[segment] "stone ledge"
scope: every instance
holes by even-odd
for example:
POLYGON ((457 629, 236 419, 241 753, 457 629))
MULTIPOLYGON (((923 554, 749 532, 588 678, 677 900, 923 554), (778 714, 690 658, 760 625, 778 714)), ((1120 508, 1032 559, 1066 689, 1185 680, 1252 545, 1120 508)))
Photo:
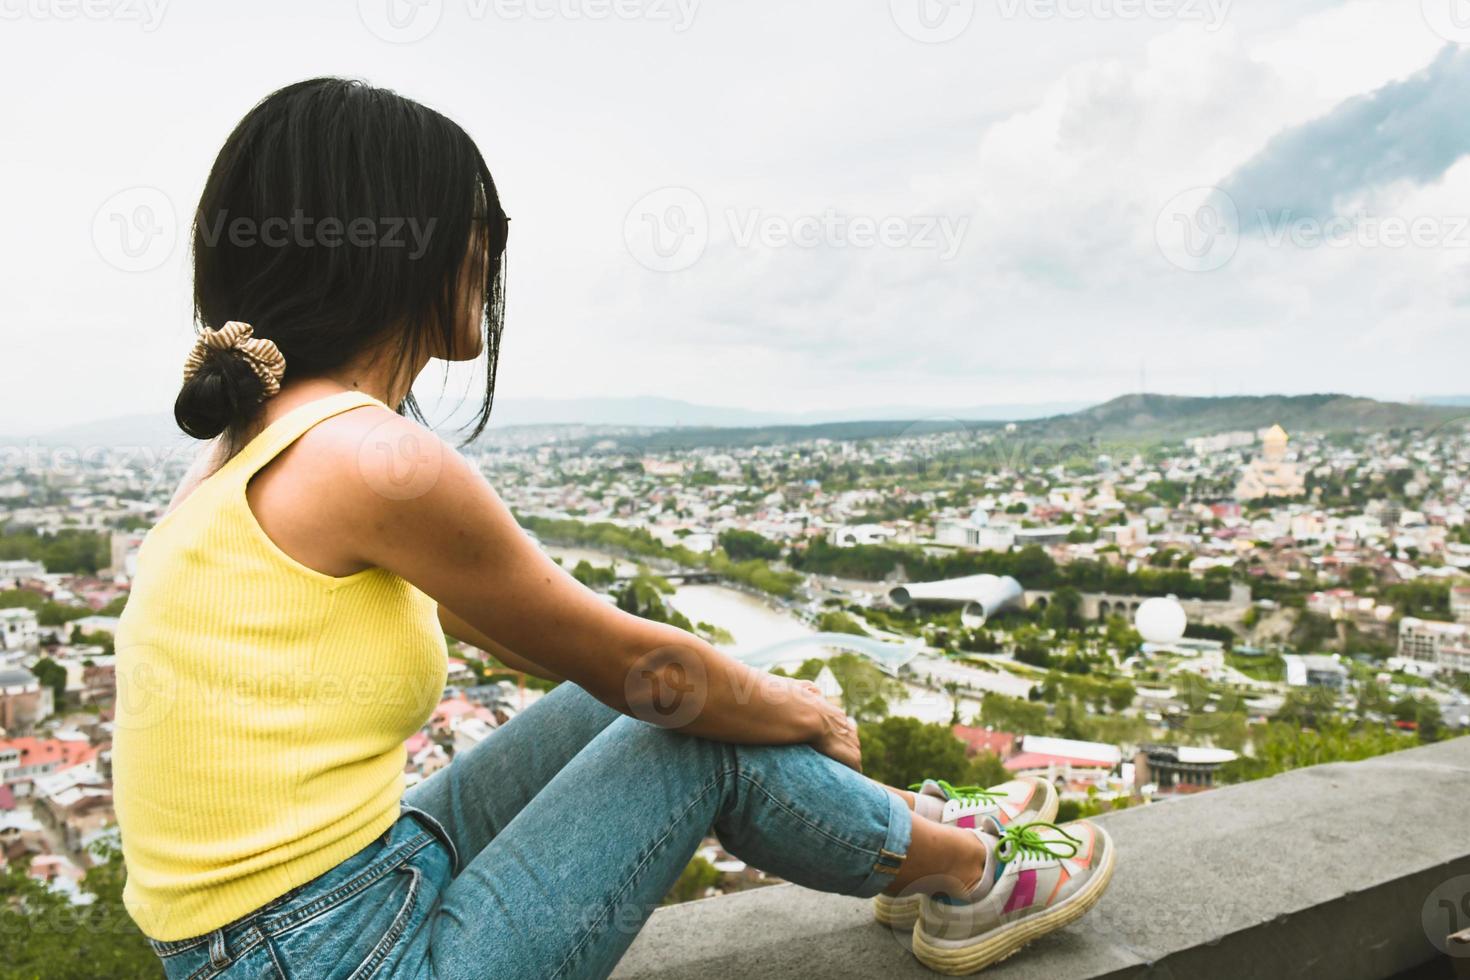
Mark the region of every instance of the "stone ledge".
MULTIPOLYGON (((1436 887, 1470 871, 1470 741, 1469 737, 1357 762, 1327 764, 1185 798, 1112 813, 1101 819, 1119 847, 1119 865, 1109 892, 1087 917, 984 972, 995 980, 1073 980, 1108 977, 1275 979, 1287 977, 1381 980, 1436 958, 1422 915, 1436 887)), ((625 980, 708 977, 804 978, 934 977, 906 951, 902 938, 873 922, 867 902, 783 885, 657 910, 613 976, 625 980)))

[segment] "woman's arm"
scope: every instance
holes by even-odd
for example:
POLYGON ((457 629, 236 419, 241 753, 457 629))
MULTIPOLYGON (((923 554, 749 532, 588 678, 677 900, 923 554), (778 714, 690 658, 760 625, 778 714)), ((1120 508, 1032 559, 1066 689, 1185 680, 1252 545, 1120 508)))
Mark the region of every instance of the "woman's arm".
POLYGON ((437 609, 441 627, 448 635, 492 654, 503 664, 511 669, 552 681, 561 681, 566 678, 553 675, 545 668, 513 652, 465 622, 441 604, 437 609))
POLYGON ((464 459, 422 427, 379 409, 344 414, 337 436, 357 475, 335 503, 344 519, 359 530, 351 544, 361 562, 390 570, 423 590, 479 634, 555 676, 571 680, 614 709, 652 723, 717 740, 755 744, 807 743, 856 769, 860 766, 855 730, 843 713, 818 697, 813 686, 774 676, 739 663, 685 630, 633 616, 605 602, 546 556, 525 534, 490 486, 464 459))

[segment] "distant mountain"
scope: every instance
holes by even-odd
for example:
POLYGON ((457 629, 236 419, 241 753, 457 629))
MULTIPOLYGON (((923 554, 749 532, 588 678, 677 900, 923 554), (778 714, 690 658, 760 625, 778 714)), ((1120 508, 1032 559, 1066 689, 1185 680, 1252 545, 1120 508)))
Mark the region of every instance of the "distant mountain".
MULTIPOLYGON (((1378 431, 1394 428, 1431 428, 1467 415, 1463 409, 1385 402, 1345 395, 1195 397, 1139 394, 1122 396, 1080 411, 1016 422, 1017 438, 1049 442, 1153 443, 1241 430, 1253 431, 1279 423, 1290 432, 1378 431)), ((914 420, 872 420, 857 422, 727 428, 700 428, 631 433, 615 437, 618 446, 639 451, 700 447, 725 448, 826 439, 851 440, 962 430, 996 430, 1003 422, 990 419, 959 420, 931 417, 914 420)))
POLYGON ((893 405, 809 411, 772 411, 703 405, 667 398, 644 396, 620 398, 533 399, 508 399, 496 403, 490 425, 495 428, 526 425, 563 425, 570 424, 657 428, 712 428, 811 425, 827 423, 929 419, 1006 420, 1039 418, 1069 412, 1085 407, 1087 402, 973 405, 956 408, 918 405, 893 405))
MULTIPOLYGON (((621 398, 527 399, 496 399, 490 429, 562 426, 623 429, 714 429, 804 425, 914 419, 1032 419, 1083 408, 1084 403, 1003 404, 948 408, 898 405, 808 412, 763 411, 697 404, 668 398, 646 396, 621 398)), ((0 443, 13 444, 34 440, 44 445, 94 446, 167 445, 189 441, 166 414, 118 417, 0 438, 0 443)), ((425 415, 431 419, 451 418, 460 423, 474 413, 458 403, 425 404, 425 415)))
POLYGON ((171 415, 159 414, 139 414, 115 417, 14 436, 2 437, 5 444, 22 444, 33 441, 41 445, 73 447, 80 450, 90 447, 168 446, 196 442, 179 430, 171 415))
POLYGON ((749 427, 726 427, 674 428, 621 433, 606 437, 590 437, 587 442, 596 442, 608 438, 620 448, 645 452, 670 451, 697 448, 738 448, 803 442, 820 439, 848 441, 997 428, 1006 423, 998 420, 963 420, 951 418, 926 418, 919 419, 870 420, 822 423, 811 425, 773 425, 749 427))
POLYGON ((1096 438, 1105 440, 1150 441, 1177 439, 1241 430, 1254 430, 1278 423, 1289 432, 1339 432, 1401 428, 1431 428, 1465 414, 1463 410, 1445 406, 1395 403, 1339 394, 1202 397, 1131 394, 1077 412, 1019 423, 1019 431, 1050 439, 1096 438))
MULTIPOLYGON (((818 439, 853 440, 966 429, 989 429, 1014 420, 1021 435, 1035 439, 1153 442, 1239 430, 1253 430, 1278 423, 1289 431, 1327 432, 1431 427, 1469 415, 1465 406, 1392 403, 1345 395, 1198 397, 1134 394, 1075 411, 1068 405, 994 405, 952 410, 906 406, 805 413, 768 412, 702 405, 665 398, 506 399, 495 404, 492 427, 481 440, 535 441, 552 437, 591 440, 612 438, 625 447, 645 449, 708 446, 747 446, 818 439)), ((91 446, 173 445, 190 442, 167 415, 126 416, 60 428, 36 435, 0 438, 0 444, 91 446)), ((429 418, 445 417, 436 407, 428 409, 429 418)))

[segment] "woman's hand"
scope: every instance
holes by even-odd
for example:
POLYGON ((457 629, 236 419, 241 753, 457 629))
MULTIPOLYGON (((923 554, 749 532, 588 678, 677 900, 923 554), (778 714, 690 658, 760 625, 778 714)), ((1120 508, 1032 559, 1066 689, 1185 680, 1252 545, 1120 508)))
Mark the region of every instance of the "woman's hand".
POLYGON ((815 684, 809 681, 799 681, 798 686, 801 697, 809 700, 819 708, 822 730, 809 744, 820 753, 858 772, 862 771, 860 742, 856 724, 841 708, 834 706, 823 697, 815 684))

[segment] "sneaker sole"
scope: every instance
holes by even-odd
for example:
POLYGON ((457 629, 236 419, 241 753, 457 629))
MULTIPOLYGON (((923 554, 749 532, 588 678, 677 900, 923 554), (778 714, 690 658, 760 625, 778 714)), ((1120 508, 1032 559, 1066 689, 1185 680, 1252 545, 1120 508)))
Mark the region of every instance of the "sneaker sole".
POLYGON ((1051 909, 1000 927, 968 940, 944 940, 929 937, 924 931, 922 920, 916 922, 913 934, 913 952, 924 965, 937 972, 949 975, 971 974, 1009 957, 1031 942, 1078 919, 1097 904, 1109 885, 1116 862, 1116 853, 1110 838, 1102 828, 1094 826, 1103 845, 1102 862, 1084 887, 1075 894, 1051 909))
MULTIPOLYGON (((898 896, 879 894, 873 898, 873 913, 875 921, 890 928, 908 930, 914 926, 920 915, 921 896, 917 894, 898 896)), ((1055 786, 1044 780, 1040 783, 1046 796, 1035 820, 1052 823, 1056 816, 1060 801, 1055 786)))

